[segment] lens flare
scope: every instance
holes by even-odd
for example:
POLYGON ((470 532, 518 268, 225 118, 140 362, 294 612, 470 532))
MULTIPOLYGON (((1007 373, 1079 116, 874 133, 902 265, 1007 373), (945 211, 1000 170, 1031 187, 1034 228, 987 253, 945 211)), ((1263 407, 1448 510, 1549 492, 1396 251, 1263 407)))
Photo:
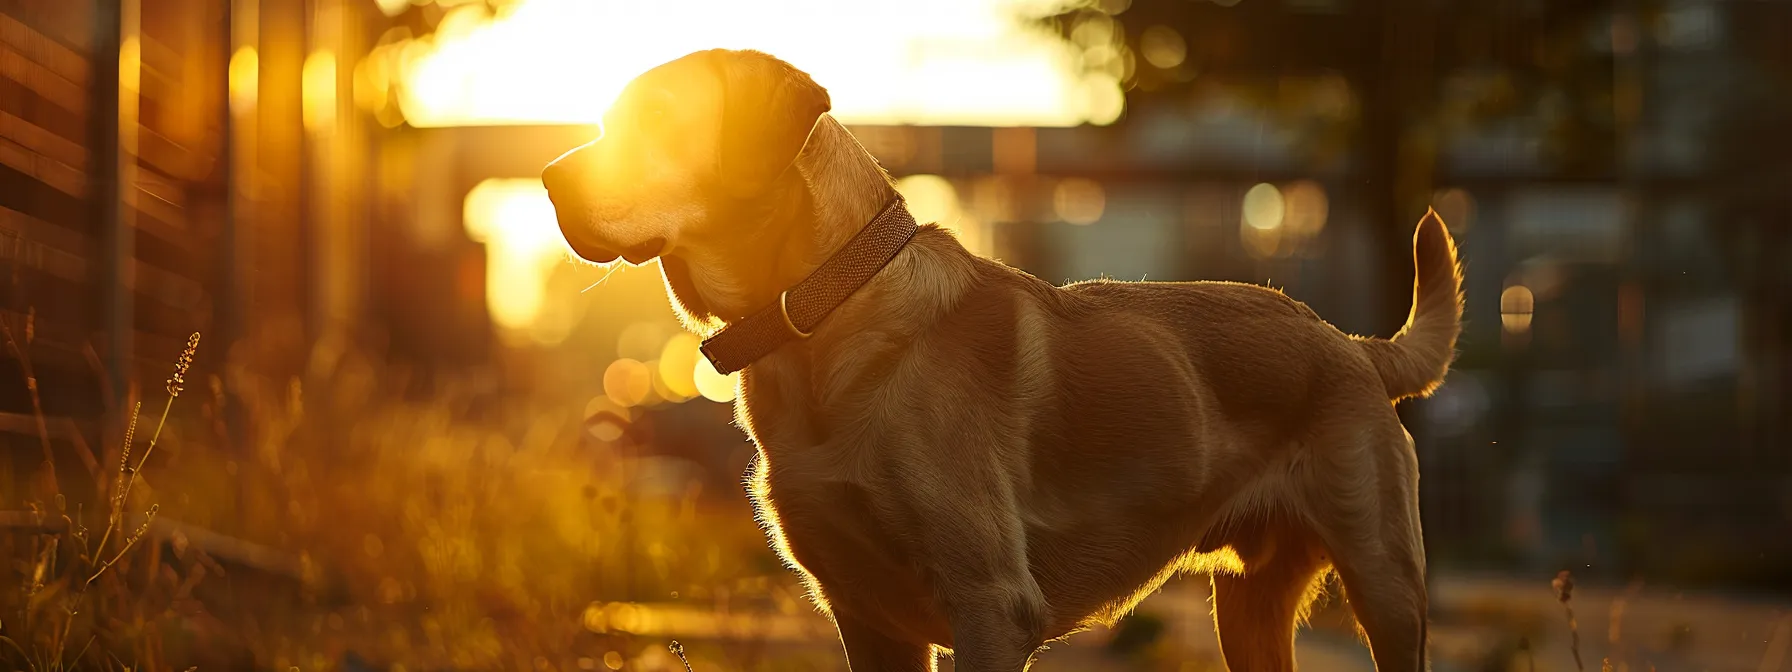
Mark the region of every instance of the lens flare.
MULTIPOLYGON (((1054 0, 922 0, 904 3, 819 3, 791 0, 743 3, 732 0, 670 0, 651 2, 576 0, 524 0, 493 15, 484 3, 463 3, 446 11, 433 37, 411 43, 390 80, 403 83, 399 104, 408 123, 419 127, 530 123, 594 123, 627 81, 651 67, 695 51, 716 47, 760 49, 789 61, 829 87, 835 116, 848 123, 899 125, 1052 126, 1113 123, 1125 107, 1119 84, 1126 71, 1083 74, 1083 47, 1026 26, 1024 15, 1049 12, 1054 0)), ((1115 49, 1117 30, 1112 20, 1101 16, 1076 29, 1081 41, 1115 49)), ((1116 51, 1114 61, 1124 67, 1128 53, 1116 51)))

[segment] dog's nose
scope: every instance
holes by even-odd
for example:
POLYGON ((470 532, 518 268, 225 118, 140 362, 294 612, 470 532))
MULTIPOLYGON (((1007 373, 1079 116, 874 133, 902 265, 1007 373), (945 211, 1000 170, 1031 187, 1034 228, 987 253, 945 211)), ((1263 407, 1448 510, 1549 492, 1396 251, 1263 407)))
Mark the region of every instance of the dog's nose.
POLYGON ((593 163, 596 159, 595 140, 567 151, 549 163, 543 170, 541 179, 551 196, 559 196, 576 192, 580 181, 590 179, 592 173, 593 163))
POLYGON ((556 160, 545 167, 542 173, 541 179, 551 198, 557 194, 565 195, 570 193, 572 189, 570 171, 562 160, 556 160))
POLYGON ((597 239, 590 225, 584 201, 586 197, 577 186, 576 181, 578 172, 570 159, 576 158, 576 149, 553 161, 544 168, 541 178, 555 211, 558 226, 569 247, 581 258, 598 263, 609 263, 621 255, 597 239))
POLYGON ((568 185, 568 171, 551 163, 543 173, 542 180, 548 191, 549 199, 553 206, 558 227, 571 250, 581 258, 598 263, 607 263, 616 259, 620 255, 597 239, 588 220, 589 214, 583 201, 584 197, 578 190, 568 185))

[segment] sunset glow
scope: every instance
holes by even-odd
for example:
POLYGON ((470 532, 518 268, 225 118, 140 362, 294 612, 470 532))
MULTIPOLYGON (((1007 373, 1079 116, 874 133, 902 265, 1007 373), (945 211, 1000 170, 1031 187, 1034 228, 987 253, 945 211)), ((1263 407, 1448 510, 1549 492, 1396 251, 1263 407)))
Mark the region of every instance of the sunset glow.
POLYGON ((848 124, 1064 126, 1115 121, 1124 107, 1117 78, 1107 71, 1085 74, 1081 66, 1086 55, 1073 45, 1023 24, 1022 17, 1050 9, 1050 0, 931 0, 916 3, 700 0, 633 1, 525 0, 493 16, 482 2, 448 8, 432 38, 391 40, 369 62, 397 70, 396 76, 379 78, 401 83, 395 98, 406 122, 421 127, 503 124, 570 124, 595 122, 624 84, 646 69, 694 51, 716 47, 760 49, 793 63, 830 89, 835 115, 848 124))
POLYGON ((566 261, 565 246, 556 223, 553 207, 538 179, 488 179, 475 187, 466 197, 463 208, 463 220, 469 239, 486 245, 487 258, 486 285, 487 307, 493 320, 502 328, 518 330, 530 327, 542 309, 547 280, 554 267, 566 261))

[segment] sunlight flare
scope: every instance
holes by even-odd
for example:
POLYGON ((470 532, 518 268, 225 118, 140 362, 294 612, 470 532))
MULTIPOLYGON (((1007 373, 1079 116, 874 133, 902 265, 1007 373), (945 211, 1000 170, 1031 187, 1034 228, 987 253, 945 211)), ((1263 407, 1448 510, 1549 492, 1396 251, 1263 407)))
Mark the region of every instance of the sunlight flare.
POLYGON ((1124 106, 1117 72, 1084 72, 1085 51, 1025 22, 1025 16, 1047 13, 1057 4, 1048 0, 926 0, 908 3, 703 0, 526 0, 493 12, 482 2, 450 7, 432 37, 383 44, 374 60, 398 69, 391 80, 404 83, 398 101, 407 122, 418 127, 514 124, 580 124, 596 122, 623 86, 642 71, 692 52, 717 47, 760 49, 790 62, 830 89, 835 115, 845 123, 1006 126, 1066 126, 1115 122, 1124 106))

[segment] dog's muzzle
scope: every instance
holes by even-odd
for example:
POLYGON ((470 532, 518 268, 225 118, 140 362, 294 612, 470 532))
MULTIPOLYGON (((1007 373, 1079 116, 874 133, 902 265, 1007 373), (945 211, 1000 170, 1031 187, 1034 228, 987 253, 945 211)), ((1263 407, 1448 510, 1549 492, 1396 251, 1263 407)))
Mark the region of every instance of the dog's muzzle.
POLYGON ((602 237, 591 223, 591 205, 583 191, 577 186, 574 175, 577 171, 567 166, 566 156, 544 168, 542 179, 555 210, 558 227, 571 250, 583 259, 598 263, 610 263, 620 258, 631 264, 639 265, 660 255, 665 250, 667 240, 663 237, 656 237, 634 244, 623 246, 602 237))

